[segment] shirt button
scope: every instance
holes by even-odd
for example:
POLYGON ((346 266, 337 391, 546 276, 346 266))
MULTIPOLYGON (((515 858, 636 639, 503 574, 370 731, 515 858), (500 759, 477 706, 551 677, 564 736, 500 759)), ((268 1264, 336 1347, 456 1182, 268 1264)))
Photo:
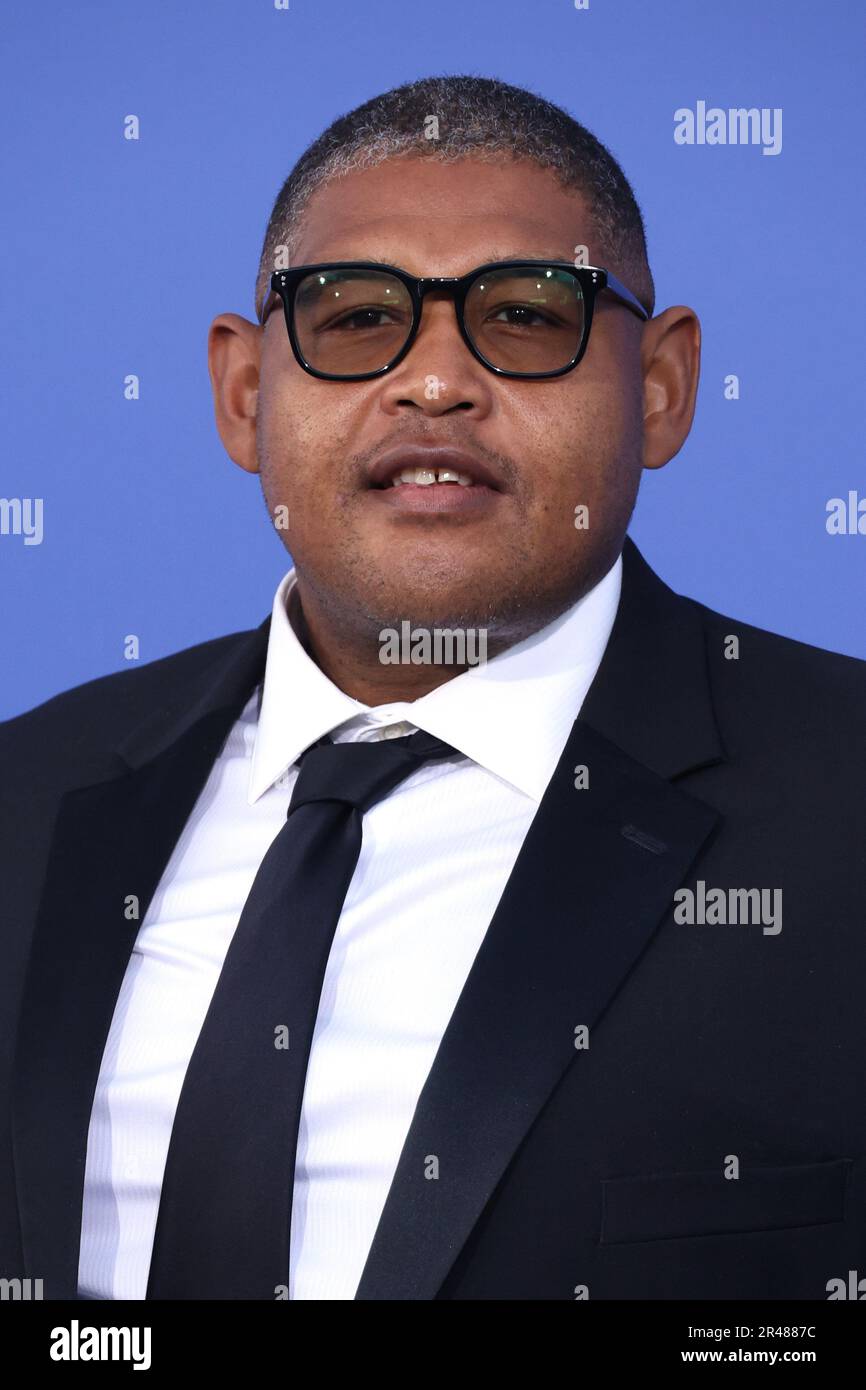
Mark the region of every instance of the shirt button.
POLYGON ((404 720, 397 723, 389 725, 381 730, 381 738, 392 738, 403 737, 411 732, 412 726, 404 720))

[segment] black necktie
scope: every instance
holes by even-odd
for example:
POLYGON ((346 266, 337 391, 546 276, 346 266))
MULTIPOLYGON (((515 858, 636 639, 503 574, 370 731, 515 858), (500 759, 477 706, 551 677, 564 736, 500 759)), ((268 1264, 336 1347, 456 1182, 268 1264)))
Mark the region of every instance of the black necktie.
POLYGON ((266 853, 244 906, 183 1082, 167 1155, 146 1297, 150 1299, 274 1299, 289 1280, 289 1239, 296 1150, 305 1077, 324 974, 334 934, 360 852, 363 814, 428 760, 447 757, 456 750, 423 731, 410 736, 367 743, 338 743, 323 739, 304 752, 285 823, 266 853))

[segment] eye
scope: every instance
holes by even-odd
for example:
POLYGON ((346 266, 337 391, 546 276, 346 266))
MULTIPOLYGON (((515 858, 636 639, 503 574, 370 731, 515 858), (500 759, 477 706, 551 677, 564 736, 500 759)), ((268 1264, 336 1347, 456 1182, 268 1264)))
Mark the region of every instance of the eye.
POLYGON ((395 320, 388 310, 373 306, 357 308, 337 319, 323 326, 327 328, 340 328, 359 329, 374 328, 393 324, 395 320))
POLYGON ((539 325, 543 327, 556 327, 557 323, 552 317, 539 311, 535 306, 523 302, 501 306, 487 321, 505 323, 509 326, 518 327, 531 327, 539 325))
POLYGON ((311 327, 318 333, 335 331, 344 332, 357 332, 399 327, 406 330, 410 320, 396 309, 374 305, 365 306, 361 305, 345 310, 338 315, 325 318, 311 327))

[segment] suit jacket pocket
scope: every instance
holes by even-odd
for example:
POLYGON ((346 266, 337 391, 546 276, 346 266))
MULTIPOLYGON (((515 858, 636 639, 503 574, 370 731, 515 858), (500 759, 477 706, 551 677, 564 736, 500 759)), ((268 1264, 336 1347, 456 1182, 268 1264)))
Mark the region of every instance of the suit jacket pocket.
POLYGON ((851 1160, 841 1159, 811 1164, 741 1169, 739 1178, 725 1179, 721 1163, 718 1169, 636 1176, 602 1181, 602 1216, 600 1241, 601 1245, 808 1226, 843 1220, 845 1193, 851 1160))

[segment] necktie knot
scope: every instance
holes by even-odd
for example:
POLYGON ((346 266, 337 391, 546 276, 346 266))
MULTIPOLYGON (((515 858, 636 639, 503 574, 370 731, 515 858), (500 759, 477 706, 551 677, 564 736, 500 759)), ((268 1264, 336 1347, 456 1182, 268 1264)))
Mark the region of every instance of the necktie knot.
POLYGON ((410 736, 371 742, 333 743, 328 736, 309 747, 299 759, 300 769, 288 810, 288 817, 299 807, 312 802, 337 801, 352 806, 363 814, 426 762, 447 757, 457 752, 451 745, 423 731, 410 736))

